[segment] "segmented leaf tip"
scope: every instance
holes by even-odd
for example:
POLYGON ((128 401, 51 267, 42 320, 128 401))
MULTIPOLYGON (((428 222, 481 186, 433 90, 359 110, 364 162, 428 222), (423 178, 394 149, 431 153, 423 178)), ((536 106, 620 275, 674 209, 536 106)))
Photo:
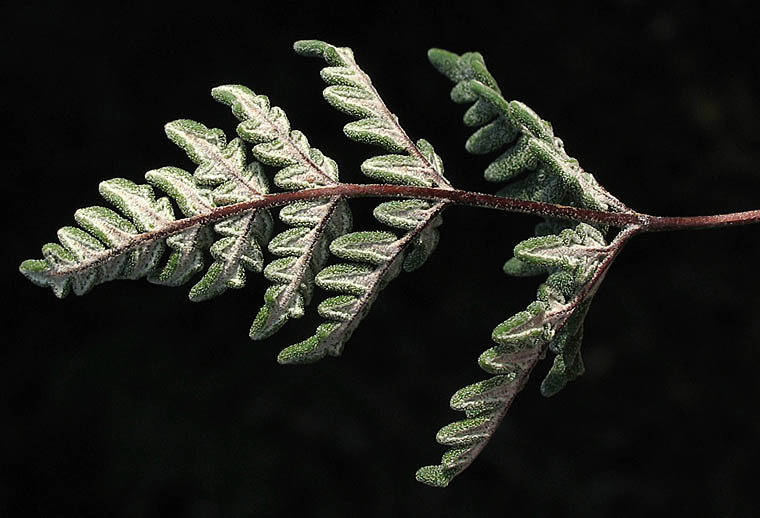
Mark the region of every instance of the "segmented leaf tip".
POLYGON ((428 59, 436 70, 453 81, 457 80, 459 56, 452 52, 438 48, 432 48, 428 50, 427 55, 428 59))
POLYGON ((315 56, 321 56, 322 51, 326 44, 326 43, 320 40, 312 39, 306 39, 302 40, 298 40, 293 43, 293 50, 300 55, 315 56))
POLYGON ((308 57, 316 57, 325 59, 330 65, 337 65, 342 64, 334 49, 334 46, 324 41, 313 39, 315 40, 299 40, 294 43, 293 48, 297 54, 308 57))
POLYGON ((456 474, 455 470, 449 470, 440 465, 431 465, 419 468, 415 475, 417 481, 433 487, 447 487, 456 474))

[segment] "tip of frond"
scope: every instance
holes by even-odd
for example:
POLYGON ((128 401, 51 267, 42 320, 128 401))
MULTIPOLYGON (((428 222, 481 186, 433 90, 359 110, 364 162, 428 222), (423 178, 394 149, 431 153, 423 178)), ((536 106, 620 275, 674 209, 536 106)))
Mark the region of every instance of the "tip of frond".
POLYGON ((440 48, 432 48, 428 50, 427 55, 428 59, 435 69, 439 72, 452 80, 457 80, 459 57, 457 54, 440 48))
POLYGON ((449 470, 440 465, 432 465, 430 466, 425 466, 417 470, 415 477, 417 481, 433 487, 447 487, 451 480, 454 478, 449 470))
MULTIPOLYGON (((287 317, 274 318, 271 305, 273 298, 268 291, 265 295, 266 303, 258 312, 249 330, 249 337, 253 340, 259 341, 269 337, 276 333, 287 321, 287 317)), ((286 360, 279 363, 292 363, 286 360)))
POLYGON ((302 56, 322 58, 331 66, 344 66, 345 62, 343 57, 341 57, 341 52, 351 54, 351 50, 347 48, 339 49, 331 44, 320 40, 299 40, 294 43, 293 47, 295 52, 302 56))
POLYGON ((216 100, 229 105, 232 105, 236 99, 235 95, 237 92, 252 93, 248 88, 242 85, 234 84, 227 84, 225 85, 220 85, 212 88, 211 93, 212 97, 216 100))
POLYGON ((300 55, 311 57, 323 57, 325 49, 331 46, 330 45, 320 40, 299 40, 293 43, 293 50, 300 55))
POLYGON ((39 273, 46 271, 49 267, 47 261, 43 260, 28 259, 22 262, 19 266, 19 272, 28 278, 33 279, 34 274, 39 273))
POLYGON ((325 355, 324 351, 319 350, 319 340, 315 335, 305 340, 285 348, 277 355, 277 362, 282 365, 289 364, 299 364, 312 363, 320 359, 325 355))
POLYGON ((19 272, 36 285, 42 287, 51 287, 54 293, 57 298, 64 298, 70 290, 67 282, 57 284, 51 281, 49 276, 50 270, 50 263, 44 259, 29 259, 22 262, 19 267, 19 272))

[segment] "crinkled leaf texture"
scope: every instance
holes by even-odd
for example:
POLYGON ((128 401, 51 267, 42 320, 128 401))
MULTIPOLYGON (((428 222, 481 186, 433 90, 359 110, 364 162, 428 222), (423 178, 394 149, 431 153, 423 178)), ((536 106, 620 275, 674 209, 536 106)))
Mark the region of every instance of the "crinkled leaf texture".
MULTIPOLYGON (((329 250, 336 257, 347 262, 330 265, 316 275, 315 282, 320 288, 339 294, 327 299, 318 306, 318 313, 327 320, 318 327, 314 335, 283 350, 277 358, 282 363, 301 363, 315 361, 327 355, 338 355, 382 289, 404 269, 410 271, 422 265, 434 250, 437 243, 442 211, 448 203, 418 200, 384 202, 376 207, 373 215, 381 222, 403 232, 399 235, 386 231, 362 231, 340 236, 331 242, 329 250)), ((329 86, 323 92, 324 97, 333 107, 359 119, 345 125, 344 133, 353 140, 382 147, 390 153, 372 157, 364 161, 361 167, 362 173, 379 182, 406 185, 451 188, 443 173, 443 164, 430 143, 422 139, 414 143, 401 127, 396 116, 389 111, 367 76, 356 63, 351 49, 336 47, 321 41, 309 40, 295 43, 295 49, 299 54, 323 58, 329 65, 321 70, 321 77, 329 86)))
POLYGON ((198 166, 193 175, 176 167, 165 167, 150 171, 145 175, 150 185, 138 185, 129 180, 118 178, 102 182, 99 189, 104 198, 117 208, 118 213, 105 207, 93 207, 77 210, 75 218, 80 227, 64 227, 57 232, 60 244, 52 243, 43 246, 43 259, 24 261, 20 271, 37 284, 51 287, 59 298, 72 291, 81 296, 97 284, 116 279, 134 279, 147 276, 151 282, 173 286, 183 284, 204 269, 204 251, 208 249, 214 261, 190 291, 191 300, 205 300, 221 294, 228 288, 241 288, 246 282, 245 270, 261 271, 263 263, 262 245, 268 241, 272 230, 271 215, 265 210, 253 210, 228 218, 213 225, 204 224, 202 216, 222 206, 259 199, 268 192, 268 183, 258 162, 247 162, 244 144, 239 138, 227 143, 223 132, 189 120, 177 120, 166 125, 166 133, 198 166), (185 218, 196 218, 198 223, 178 231, 173 205, 168 197, 156 198, 154 188, 161 190, 174 200, 185 218), (169 248, 169 257, 164 260, 164 251, 169 248))
MULTIPOLYGON (((538 291, 537 299, 526 308, 497 326, 491 337, 497 345, 485 351, 478 360, 482 369, 495 376, 459 390, 451 399, 451 409, 465 412, 467 419, 445 426, 436 436, 438 443, 452 447, 443 456, 440 464, 421 468, 417 473, 417 480, 433 486, 445 486, 472 463, 496 430, 518 392, 524 387, 534 366, 549 350, 556 354, 553 366, 540 386, 543 396, 554 395, 584 371, 580 350, 584 320, 592 298, 614 253, 605 241, 604 228, 547 218, 535 228, 535 236, 515 246, 515 256, 505 264, 504 273, 518 276, 549 275, 538 291)), ((596 210, 621 211, 627 208, 605 190, 566 153, 562 141, 554 135, 551 125, 521 102, 504 100, 498 85, 478 53, 457 54, 433 48, 428 55, 435 68, 455 83, 450 95, 454 102, 471 104, 464 116, 464 123, 477 129, 467 141, 465 149, 474 154, 501 153, 484 171, 485 180, 508 183, 498 194, 525 200, 555 203, 596 210)))
POLYGON ((541 384, 541 393, 546 396, 554 395, 570 381, 581 375, 584 369, 580 351, 584 319, 601 275, 600 270, 612 252, 601 233, 590 225, 580 223, 573 229, 565 229, 560 234, 533 238, 516 245, 515 254, 523 261, 549 274, 546 280, 539 288, 536 301, 495 328, 491 337, 497 345, 480 354, 479 363, 482 369, 495 376, 459 390, 451 399, 451 409, 465 412, 467 418, 442 428, 437 435, 438 443, 453 447, 442 457, 441 464, 421 468, 416 475, 419 480, 431 485, 444 486, 471 464, 490 438, 509 408, 517 393, 525 386, 531 371, 548 350, 556 354, 553 366, 541 384))
MULTIPOLYGON (((284 110, 242 85, 223 85, 213 89, 212 97, 229 106, 238 121, 236 138, 228 142, 223 132, 191 120, 176 120, 166 125, 166 133, 197 166, 193 173, 171 166, 146 172, 147 186, 119 178, 102 182, 99 191, 117 210, 98 206, 78 210, 74 217, 79 226, 59 229, 59 241, 42 247, 43 259, 24 261, 19 270, 36 284, 51 287, 57 296, 85 293, 97 284, 111 280, 146 277, 153 283, 176 286, 200 276, 189 291, 192 301, 206 300, 245 284, 247 272, 262 272, 271 283, 250 329, 250 338, 261 339, 272 335, 290 319, 302 317, 317 287, 331 294, 316 307, 324 321, 310 338, 280 351, 278 362, 303 363, 340 353, 382 289, 402 271, 413 271, 425 263, 437 246, 446 200, 396 199, 377 204, 372 215, 389 229, 352 231, 352 216, 346 199, 338 194, 292 202, 282 207, 278 216, 284 227, 272 238, 274 223, 268 210, 251 207, 250 203, 265 200, 270 188, 264 168, 273 168, 273 184, 284 192, 340 186, 338 163, 312 146, 303 132, 292 128, 284 110), (155 188, 168 196, 157 198, 155 188), (254 159, 247 159, 247 145, 254 159)), ((605 240, 605 227, 548 218, 536 226, 534 236, 519 243, 504 267, 506 274, 520 276, 546 275, 533 303, 495 328, 492 335, 495 345, 480 355, 479 364, 491 377, 457 391, 451 399, 451 407, 467 417, 439 430, 437 442, 450 447, 439 464, 419 469, 417 479, 441 487, 469 466, 487 443, 538 361, 549 351, 555 355, 553 365, 541 384, 541 393, 552 396, 584 371, 580 350, 584 321, 590 302, 619 247, 605 240)), ((504 182, 500 195, 610 212, 630 210, 604 189, 568 155, 549 124, 521 102, 505 100, 479 53, 459 55, 433 48, 428 56, 435 67, 455 83, 450 95, 455 102, 471 104, 464 116, 465 124, 476 129, 465 148, 475 154, 500 153, 483 172, 487 181, 504 182)), ((354 118, 343 130, 350 139, 383 149, 363 162, 360 171, 377 183, 453 189, 444 174, 442 161, 428 140, 411 140, 348 49, 312 39, 294 44, 298 54, 323 58, 324 97, 332 106, 354 118)), ((625 229, 614 240, 624 239, 625 229)))
MULTIPOLYGON (((348 205, 342 197, 336 196, 323 200, 304 201, 293 203, 280 210, 280 218, 289 228, 275 236, 268 244, 269 251, 279 258, 270 262, 264 270, 264 275, 273 284, 265 292, 263 305, 250 328, 251 339, 262 339, 272 335, 286 323, 288 319, 301 317, 313 294, 316 274, 324 267, 329 257, 328 248, 330 241, 350 231, 352 218, 348 205)), ((275 186, 287 190, 297 190, 337 185, 339 181, 338 167, 335 161, 310 145, 306 136, 298 130, 293 130, 285 113, 281 108, 271 106, 268 98, 240 85, 224 85, 211 90, 214 98, 230 106, 235 116, 241 121, 236 128, 240 137, 253 144, 252 153, 258 160, 277 169, 274 179, 275 186)))

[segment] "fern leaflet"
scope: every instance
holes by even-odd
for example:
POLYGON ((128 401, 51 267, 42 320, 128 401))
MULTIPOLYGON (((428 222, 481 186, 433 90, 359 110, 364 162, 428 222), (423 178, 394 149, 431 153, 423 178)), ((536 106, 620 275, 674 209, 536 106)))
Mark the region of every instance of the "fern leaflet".
MULTIPOLYGON (((442 428, 436 438, 439 443, 452 447, 442 458, 441 464, 421 468, 417 473, 417 480, 431 485, 444 486, 471 464, 495 431, 517 394, 524 386, 534 366, 550 350, 557 354, 554 364, 541 385, 542 395, 551 396, 584 371, 580 352, 583 324, 590 302, 609 263, 604 259, 614 256, 619 247, 608 247, 601 229, 584 223, 569 229, 570 221, 548 218, 536 227, 536 236, 515 246, 515 256, 505 264, 505 273, 518 276, 548 274, 546 282, 539 287, 537 301, 496 327, 491 338, 499 345, 484 352, 479 359, 480 367, 496 376, 460 390, 451 399, 452 409, 466 412, 467 419, 442 428), (594 275, 601 265, 606 265, 600 275, 594 275)), ((431 63, 455 84, 450 96, 456 103, 473 103, 464 115, 465 125, 479 127, 466 143, 466 149, 473 154, 490 153, 506 146, 506 150, 487 167, 484 173, 486 181, 510 181, 498 194, 525 200, 557 203, 598 210, 628 210, 625 206, 605 190, 566 153, 562 141, 554 136, 552 126, 519 101, 506 101, 501 95, 497 82, 488 71, 480 53, 467 53, 461 56, 439 49, 432 49, 428 54, 431 63)))
MULTIPOLYGON (((281 258, 271 261, 263 273, 273 284, 264 295, 265 302, 251 326, 250 335, 252 339, 262 339, 275 333, 288 319, 301 317, 313 294, 315 273, 323 268, 328 258, 327 246, 333 239, 348 232, 351 226, 351 213, 344 199, 338 195, 329 199, 291 204, 280 211, 280 219, 291 228, 275 236, 269 243, 269 252, 281 258)), ((278 107, 271 107, 267 97, 255 94, 241 84, 216 87, 211 91, 214 98, 231 106, 236 117, 242 121, 237 128, 237 134, 254 145, 252 151, 257 160, 280 169, 274 176, 275 185, 283 189, 294 190, 339 184, 338 167, 335 161, 310 146, 307 137, 300 131, 291 129, 287 115, 278 107)))
MULTIPOLYGON (((379 221, 406 232, 400 237, 390 232, 357 232, 342 236, 331 243, 330 250, 335 257, 352 262, 328 266, 316 276, 316 283, 321 288, 341 294, 319 304, 318 313, 328 321, 320 325, 313 336, 282 351, 277 359, 282 363, 297 363, 314 361, 328 354, 338 355, 380 292, 403 268, 410 271, 422 265, 432 252, 438 241, 437 227, 441 224, 440 214, 448 203, 412 200, 405 202, 390 202, 379 205, 373 213, 379 221)), ((336 108, 360 119, 344 126, 344 133, 351 139, 380 146, 395 153, 368 158, 360 168, 367 176, 383 182, 422 186, 452 187, 443 175, 443 163, 429 143, 421 139, 415 145, 400 126, 397 117, 388 110, 366 74, 357 65, 351 49, 335 47, 320 41, 298 41, 294 47, 299 54, 324 58, 329 66, 321 70, 322 79, 330 85, 323 92, 325 99, 336 108)))

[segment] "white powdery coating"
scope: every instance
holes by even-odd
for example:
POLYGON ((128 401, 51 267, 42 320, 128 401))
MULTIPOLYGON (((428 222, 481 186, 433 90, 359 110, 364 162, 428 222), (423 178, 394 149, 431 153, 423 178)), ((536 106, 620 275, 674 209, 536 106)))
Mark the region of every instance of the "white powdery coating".
MULTIPOLYGON (((329 85, 323 92, 325 99, 336 108, 360 119, 346 125, 343 130, 350 138, 367 143, 380 145, 396 153, 404 152, 423 166, 417 171, 407 170, 393 181, 397 183, 408 183, 401 180, 411 175, 413 179, 411 185, 433 185, 443 188, 452 188, 449 182, 444 178, 442 162, 429 143, 423 140, 414 143, 400 125, 398 119, 387 107, 377 92, 368 76, 357 64, 352 49, 322 44, 333 52, 341 62, 341 66, 324 67, 320 75, 329 85)), ((368 170, 375 171, 372 166, 367 166, 368 170)), ((390 178, 395 175, 389 173, 390 178)))
MULTIPOLYGON (((235 139, 227 144, 223 133, 191 120, 178 120, 166 125, 166 132, 172 140, 186 151, 188 156, 199 165, 194 174, 197 183, 217 186, 212 193, 213 202, 218 206, 260 199, 268 192, 268 185, 260 165, 256 162, 246 163, 245 149, 242 140, 235 139)), ((210 248, 214 261, 205 275, 190 291, 191 300, 204 300, 221 294, 228 288, 241 288, 246 282, 245 269, 260 272, 263 268, 263 256, 260 243, 267 241, 271 234, 271 217, 267 211, 259 210, 234 217, 216 224, 213 229, 222 236, 210 248)))
POLYGON ((284 111, 278 107, 270 107, 268 97, 256 94, 242 85, 223 85, 212 90, 212 95, 218 100, 231 106, 234 114, 241 122, 236 130, 240 136, 255 144, 253 148, 254 156, 263 162, 284 169, 275 175, 275 183, 280 187, 286 189, 295 189, 310 188, 327 185, 335 185, 338 181, 338 165, 331 159, 323 155, 318 149, 310 147, 307 137, 300 131, 291 129, 289 121, 284 111))

